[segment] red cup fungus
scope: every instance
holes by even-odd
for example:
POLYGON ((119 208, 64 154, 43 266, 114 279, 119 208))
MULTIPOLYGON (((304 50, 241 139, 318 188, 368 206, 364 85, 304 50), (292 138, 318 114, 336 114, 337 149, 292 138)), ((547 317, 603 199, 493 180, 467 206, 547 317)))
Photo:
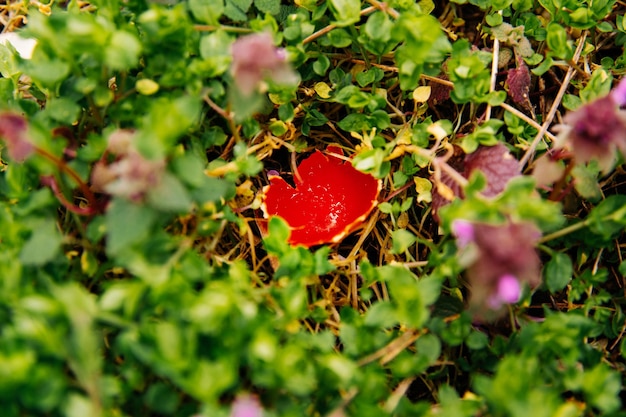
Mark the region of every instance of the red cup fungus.
POLYGON ((330 145, 324 153, 318 150, 300 163, 294 176, 295 189, 274 171, 267 173, 271 184, 263 188, 264 198, 262 208, 265 218, 278 215, 285 220, 292 230, 288 241, 292 245, 301 245, 308 247, 328 243, 336 243, 358 228, 377 205, 377 200, 381 187, 381 181, 368 174, 359 171, 338 155, 344 155, 340 147, 330 145))

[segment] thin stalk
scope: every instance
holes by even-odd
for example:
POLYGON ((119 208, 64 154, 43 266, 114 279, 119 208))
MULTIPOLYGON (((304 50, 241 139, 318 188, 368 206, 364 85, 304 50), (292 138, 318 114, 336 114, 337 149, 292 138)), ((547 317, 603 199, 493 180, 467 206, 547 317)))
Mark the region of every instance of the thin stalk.
MULTIPOLYGON (((490 80, 490 85, 489 92, 491 93, 495 91, 498 69, 499 62, 500 44, 498 39, 494 38, 492 57, 492 62, 490 80)), ((492 108, 491 104, 487 104, 487 108, 485 114, 485 121, 490 120, 492 108)), ((501 15, 502 11, 501 10, 497 12, 501 15)))
MULTIPOLYGON (((528 163, 539 143, 546 133, 549 127, 552 123, 557 111, 561 104, 562 99, 576 70, 570 66, 561 86, 545 120, 530 146, 523 157, 520 161, 519 165, 522 170, 527 163, 528 163)), ((587 33, 585 30, 581 37, 573 59, 575 62, 579 59, 586 41, 587 33)))
MULTIPOLYGON (((330 32, 338 27, 337 25, 331 24, 314 33, 309 36, 302 41, 303 44, 307 44, 320 37, 330 32)), ((375 6, 371 6, 360 11, 360 16, 364 16, 374 12, 379 9, 375 6)))
POLYGON ((81 213, 76 212, 78 214, 87 215, 94 214, 96 210, 97 204, 95 196, 87 184, 82 179, 79 174, 75 171, 63 160, 50 153, 46 150, 38 147, 36 147, 35 152, 53 163, 58 167, 60 171, 66 174, 77 184, 79 189, 88 202, 91 209, 89 212, 81 213))
POLYGON ((540 244, 559 238, 589 226, 590 222, 587 218, 586 220, 576 223, 542 237, 538 242, 540 244))
MULTIPOLYGON (((506 103, 501 103, 499 106, 505 110, 513 114, 517 117, 529 124, 531 126, 538 130, 539 130, 543 127, 539 123, 520 111, 506 103)), ((556 136, 551 133, 546 131, 544 135, 551 139, 553 142, 557 139, 556 136)))

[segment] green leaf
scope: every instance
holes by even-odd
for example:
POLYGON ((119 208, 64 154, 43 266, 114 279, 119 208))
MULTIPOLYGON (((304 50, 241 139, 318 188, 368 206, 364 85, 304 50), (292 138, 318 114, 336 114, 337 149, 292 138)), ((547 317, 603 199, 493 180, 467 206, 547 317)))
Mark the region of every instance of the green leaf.
POLYGON ((318 59, 314 62, 313 67, 313 71, 314 69, 315 73, 322 76, 325 75, 330 66, 330 62, 329 58, 325 55, 320 55, 318 59))
POLYGON ((561 253, 555 253, 550 261, 546 264, 544 273, 546 286, 550 292, 554 294, 564 289, 572 279, 573 273, 573 267, 571 259, 567 254, 561 253))
POLYGON ((226 5, 224 10, 224 14, 231 19, 236 22, 241 22, 247 20, 247 16, 246 15, 252 3, 252 0, 226 0, 226 5))
POLYGON ((547 72, 553 65, 554 64, 553 59, 549 56, 548 55, 543 62, 535 68, 534 67, 531 71, 534 75, 540 76, 547 72))
POLYGON ((161 382, 157 382, 149 387, 144 396, 145 403, 148 408, 160 414, 170 414, 175 413, 178 408, 181 398, 180 396, 172 387, 161 382))
POLYGON ((493 13, 495 14, 490 14, 486 16, 485 15, 485 20, 490 26, 494 27, 499 25, 503 23, 503 19, 502 15, 498 13, 493 13))
POLYGON ((141 44, 136 35, 125 31, 115 31, 109 43, 105 49, 105 62, 107 66, 113 70, 125 71, 137 67, 139 64, 139 59, 142 47, 141 44))
POLYGON ((183 96, 175 99, 161 99, 153 101, 146 116, 142 120, 142 130, 138 132, 135 143, 140 152, 149 159, 163 159, 165 155, 171 151, 179 137, 195 124, 199 118, 201 107, 199 98, 191 96, 183 96))
POLYGON ((218 30, 213 33, 202 37, 200 41, 200 54, 207 65, 203 67, 203 71, 207 77, 211 77, 223 74, 227 71, 232 60, 231 50, 230 49, 233 39, 229 34, 222 30, 218 30))
POLYGON ((68 397, 64 405, 64 415, 68 417, 78 417, 97 414, 96 410, 98 406, 91 401, 86 397, 75 393, 71 393, 68 397))
POLYGON ((372 127, 366 115, 359 113, 354 113, 348 115, 336 124, 343 130, 350 132, 358 132, 369 131, 372 127))
POLYGON ((71 68, 69 64, 59 59, 51 58, 38 53, 36 48, 31 60, 24 61, 23 65, 20 66, 24 73, 32 78, 35 82, 39 82, 45 87, 54 87, 62 81, 69 75, 71 68))
POLYGON ((46 105, 46 114, 51 118, 57 121, 68 125, 72 125, 77 121, 81 111, 81 107, 69 98, 61 97, 62 98, 51 99, 46 105))
POLYGON ((337 26, 342 27, 352 25, 360 20, 360 10, 361 4, 360 0, 330 0, 328 4, 331 11, 336 19, 333 23, 337 26))
POLYGON ((475 330, 470 333, 467 337, 465 341, 467 347, 473 350, 478 350, 483 348, 488 345, 489 341, 488 336, 484 333, 480 331, 475 330))
POLYGON ((619 394, 622 388, 621 383, 621 378, 619 373, 611 369, 606 364, 600 364, 584 374, 583 391, 591 404, 601 410, 603 414, 609 414, 618 410, 621 406, 621 402, 619 398, 619 394))
POLYGON ((563 106, 568 110, 572 111, 577 109, 578 108, 583 104, 582 101, 579 96, 571 94, 565 94, 562 101, 563 106))
POLYGON ((352 38, 348 32, 344 29, 340 28, 332 31, 327 35, 327 39, 330 44, 331 45, 337 48, 346 48, 352 44, 352 38))
POLYGON ((156 221, 156 213, 150 208, 140 204, 136 204, 121 198, 117 198, 112 201, 107 209, 106 218, 107 242, 107 251, 112 255, 116 255, 134 244, 142 241, 149 237, 152 227, 156 221))
POLYGON ((430 366, 431 365, 436 362, 439 357, 441 353, 441 343, 440 339, 436 336, 432 334, 426 334, 417 339, 415 346, 417 352, 419 356, 425 358, 430 366))
POLYGON ((359 86, 364 87, 372 83, 380 81, 384 76, 384 72, 380 69, 376 67, 373 67, 368 70, 363 71, 356 74, 356 81, 358 82, 359 86))
POLYGON ((418 278, 404 267, 390 265, 378 268, 381 277, 387 284, 393 302, 396 307, 399 321, 413 327, 418 328, 422 327, 429 317, 430 313, 429 307, 438 299, 441 291, 441 281, 433 277, 418 278))
POLYGON ((612 75, 603 68, 597 68, 592 74, 585 87, 580 92, 580 98, 583 102, 587 103, 599 98, 608 95, 611 89, 613 79, 612 75))
POLYGON ((281 1, 279 0, 254 0, 255 5, 261 12, 266 13, 273 15, 276 15, 280 13, 280 9, 281 1))
POLYGON ((572 49, 568 43, 568 38, 566 30, 558 23, 553 22, 548 24, 546 41, 552 56, 555 56, 561 59, 571 59, 573 55, 572 49))
POLYGON ((15 50, 10 43, 5 44, 0 42, 0 74, 5 78, 10 78, 20 73, 17 68, 15 55, 13 51, 15 50))
POLYGON ((626 226, 626 195, 613 195, 608 197, 594 208, 593 208, 588 217, 589 225, 590 230, 595 234, 599 235, 606 239, 610 239, 622 231, 626 226))
POLYGON ((405 229, 399 229, 394 231, 393 231, 391 235, 392 239, 392 248, 391 253, 395 254, 399 254, 403 253, 411 247, 415 243, 417 239, 415 235, 409 231, 405 229))
POLYGON ((280 120, 284 122, 291 122, 293 119, 295 115, 295 110, 292 103, 285 103, 280 106, 278 110, 278 115, 280 120))
POLYGON ((81 270, 85 275, 89 277, 93 277, 97 271, 99 266, 98 260, 92 252, 88 250, 84 250, 82 254, 80 259, 81 263, 81 270))
POLYGON ((217 25, 221 16, 224 12, 224 0, 189 0, 188 5, 195 19, 203 23, 210 25, 217 25))
POLYGON ((389 328, 397 324, 396 310, 392 303, 388 301, 378 301, 369 308, 365 314, 364 324, 367 326, 385 328, 389 328))
POLYGON ((285 220, 277 216, 270 217, 268 224, 268 234, 263 241, 265 247, 270 253, 278 255, 284 252, 289 246, 287 242, 291 232, 289 226, 285 220))
POLYGON ((58 254, 62 241, 62 237, 57 228, 56 222, 51 219, 36 219, 29 222, 32 229, 32 233, 30 237, 23 246, 20 255, 20 261, 27 265, 40 266, 53 260, 58 254))
POLYGON ((187 190, 178 178, 170 173, 166 172, 162 177, 159 184, 148 192, 148 201, 152 207, 162 211, 183 213, 191 210, 192 201, 187 190))

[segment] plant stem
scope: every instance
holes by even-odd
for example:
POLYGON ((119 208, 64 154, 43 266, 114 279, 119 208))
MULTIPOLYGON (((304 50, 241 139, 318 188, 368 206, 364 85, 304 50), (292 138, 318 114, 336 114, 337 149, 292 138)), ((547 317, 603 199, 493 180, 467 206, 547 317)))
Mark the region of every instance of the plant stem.
MULTIPOLYGON (((491 93, 495 91, 499 61, 500 43, 498 39, 494 38, 492 58, 491 74, 490 81, 490 85, 489 92, 491 93)), ((492 107, 490 104, 487 104, 487 108, 485 114, 485 121, 490 120, 492 107)), ((498 14, 502 15, 502 11, 499 9, 498 14)))
MULTIPOLYGON (((97 210, 97 202, 95 196, 87 184, 82 179, 79 174, 75 171, 63 160, 57 157, 46 150, 36 146, 35 152, 52 162, 58 167, 60 171, 66 174, 77 184, 79 189, 83 195, 88 201, 90 209, 89 210, 81 209, 78 211, 71 210, 78 214, 85 215, 93 215, 97 210)), ((58 198, 58 185, 56 191, 53 189, 58 198)), ((53 184, 57 184, 55 180, 53 184)), ((65 203, 63 204, 69 208, 65 203)))
MULTIPOLYGON (((501 103, 499 106, 505 110, 513 114, 517 117, 524 121, 539 131, 542 127, 538 122, 532 119, 525 114, 510 105, 506 103, 501 103)), ((546 131, 544 135, 553 141, 553 142, 557 140, 556 136, 551 133, 546 131)))
POLYGON ((219 30, 222 30, 226 32, 241 33, 247 34, 248 33, 252 33, 253 29, 236 27, 225 25, 194 25, 194 30, 199 31, 207 32, 219 30))
POLYGON ((584 228, 588 226, 590 222, 587 218, 586 220, 573 224, 557 231, 544 236, 538 241, 539 244, 544 243, 556 239, 584 228))
MULTIPOLYGON (((328 33, 337 28, 337 25, 331 24, 327 26, 310 35, 302 41, 303 44, 307 44, 320 37, 328 33)), ((360 11, 360 16, 364 16, 378 10, 378 7, 371 6, 367 8, 360 11)))
MULTIPOLYGON (((539 143, 546 133, 554 118, 559 107, 560 107, 562 99, 567 89, 575 71, 575 69, 570 66, 561 86, 545 120, 530 146, 521 160, 519 165, 522 170, 527 163, 528 163, 539 143)), ((581 37, 573 59, 576 61, 579 59, 586 41, 587 33, 585 30, 581 37)))

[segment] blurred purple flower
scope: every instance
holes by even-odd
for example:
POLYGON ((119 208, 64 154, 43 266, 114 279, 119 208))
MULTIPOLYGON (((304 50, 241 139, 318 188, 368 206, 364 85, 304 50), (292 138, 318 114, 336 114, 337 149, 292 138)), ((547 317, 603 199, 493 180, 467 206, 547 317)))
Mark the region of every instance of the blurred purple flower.
MULTIPOLYGON (((481 194, 487 197, 494 197, 501 193, 511 179, 521 174, 519 163, 509 152, 507 148, 504 144, 499 143, 493 146, 480 146, 473 153, 461 156, 456 155, 448 162, 452 168, 456 169, 464 178, 469 178, 475 170, 480 170, 485 175, 487 182, 485 189, 482 190, 481 194)), ((456 198, 460 198, 464 197, 461 187, 454 179, 444 172, 441 173, 441 182, 451 190, 456 198)), ((434 216, 439 222, 437 213, 441 207, 447 205, 450 201, 437 191, 433 193, 432 205, 434 216)), ((435 188, 438 188, 435 182, 435 188)))
POLYGON ((18 114, 10 112, 3 112, 0 116, 0 137, 4 139, 9 157, 15 161, 21 162, 28 158, 35 151, 35 147, 29 140, 27 136, 28 128, 28 124, 25 118, 18 114))
POLYGON ((262 417, 263 413, 263 410, 260 403, 256 397, 246 394, 244 395, 239 395, 232 404, 231 415, 230 417, 262 417))
POLYGON ((577 163, 586 163, 595 159, 604 173, 608 173, 613 167, 618 149, 622 154, 626 155, 626 114, 618 108, 626 103, 626 78, 608 95, 597 99, 582 106, 575 111, 567 113, 563 118, 564 124, 557 127, 560 132, 557 147, 568 146, 572 153, 577 163))
POLYGON ((461 251, 473 250, 472 255, 468 260, 467 276, 471 289, 470 309, 478 320, 496 318, 504 305, 517 302, 520 296, 523 282, 531 287, 537 287, 541 281, 540 269, 541 263, 535 248, 541 235, 539 230, 531 223, 514 223, 510 221, 500 225, 479 223, 471 223, 463 221, 456 221, 454 225, 463 224, 461 238, 457 234, 457 245, 461 251), (472 236, 472 240, 469 244, 465 241, 468 236, 472 236), (471 233, 467 232, 471 226, 471 233))
POLYGON ((499 309, 504 304, 511 304, 519 301, 521 294, 521 287, 519 282, 515 276, 508 274, 501 277, 498 282, 495 293, 489 301, 489 305, 494 309, 499 309))
POLYGON ((626 78, 623 78, 618 84, 611 92, 610 95, 612 99, 616 104, 617 106, 621 107, 626 105, 626 78))
POLYGON ((108 166, 109 173, 114 176, 114 180, 108 183, 104 186, 104 190, 111 195, 121 196, 134 201, 142 200, 146 193, 157 186, 160 182, 165 165, 165 161, 160 160, 154 161, 148 160, 136 151, 131 151, 118 161, 113 163, 108 166))
POLYGON ((465 220, 460 220, 458 219, 453 221, 452 226, 452 231, 455 237, 457 242, 457 246, 462 249, 474 241, 474 227, 472 223, 465 220))
POLYGON ((133 201, 141 201, 149 191, 158 186, 161 180, 166 164, 164 160, 148 160, 132 146, 133 132, 122 130, 111 133, 109 139, 109 145, 107 149, 118 158, 109 164, 102 160, 94 165, 91 175, 91 183, 94 191, 107 193, 116 196, 120 196, 133 201))
POLYGON ((294 84, 298 82, 298 77, 287 61, 287 55, 285 50, 274 45, 271 34, 263 32, 244 36, 236 40, 232 46, 232 62, 231 71, 235 84, 243 95, 250 96, 256 91, 260 90, 263 80, 267 78, 279 84, 294 84))

